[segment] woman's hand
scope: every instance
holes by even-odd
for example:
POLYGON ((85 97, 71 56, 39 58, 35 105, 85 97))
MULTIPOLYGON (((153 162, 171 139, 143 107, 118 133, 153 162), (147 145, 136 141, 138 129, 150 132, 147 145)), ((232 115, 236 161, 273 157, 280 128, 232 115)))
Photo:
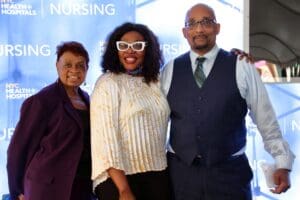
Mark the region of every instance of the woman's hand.
POLYGON ((107 171, 112 180, 116 186, 119 192, 119 200, 135 200, 135 198, 132 192, 126 176, 124 171, 117 169, 113 168, 109 168, 107 171))
POLYGON ((25 200, 24 195, 22 194, 20 194, 17 199, 18 200, 25 200))
POLYGON ((119 200, 136 200, 133 194, 130 189, 125 191, 120 192, 119 200))

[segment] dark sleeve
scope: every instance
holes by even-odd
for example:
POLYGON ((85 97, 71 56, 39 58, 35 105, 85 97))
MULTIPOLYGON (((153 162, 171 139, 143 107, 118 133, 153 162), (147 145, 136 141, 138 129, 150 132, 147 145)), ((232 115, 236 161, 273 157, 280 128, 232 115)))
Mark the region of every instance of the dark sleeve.
POLYGON ((23 181, 27 166, 34 155, 46 128, 44 120, 43 121, 45 111, 42 106, 41 102, 35 95, 25 100, 21 107, 20 118, 10 142, 7 152, 7 165, 8 183, 10 195, 12 200, 16 199, 18 195, 24 193, 23 181))

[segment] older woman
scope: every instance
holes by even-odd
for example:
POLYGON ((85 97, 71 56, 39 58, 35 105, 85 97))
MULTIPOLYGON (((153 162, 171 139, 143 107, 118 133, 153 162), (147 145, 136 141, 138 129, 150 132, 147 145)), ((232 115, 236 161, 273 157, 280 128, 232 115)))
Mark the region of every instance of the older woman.
POLYGON ((125 23, 118 27, 109 35, 107 47, 103 56, 102 65, 104 74, 99 77, 91 97, 91 132, 92 154, 92 178, 94 182, 95 191, 99 199, 104 200, 131 200, 135 199, 140 200, 165 200, 169 198, 169 194, 165 146, 168 117, 170 112, 168 104, 165 97, 161 91, 158 78, 160 66, 162 65, 162 58, 157 39, 155 35, 146 26, 139 24, 125 23))
POLYGON ((20 118, 8 148, 7 168, 10 194, 12 200, 18 199, 35 200, 76 200, 74 199, 87 200, 91 199, 92 189, 90 178, 91 169, 90 148, 89 104, 89 98, 87 93, 80 89, 80 85, 84 82, 88 68, 89 56, 87 51, 79 42, 64 42, 57 47, 57 59, 56 66, 58 74, 58 78, 56 82, 44 88, 39 92, 25 100, 21 108, 20 118))

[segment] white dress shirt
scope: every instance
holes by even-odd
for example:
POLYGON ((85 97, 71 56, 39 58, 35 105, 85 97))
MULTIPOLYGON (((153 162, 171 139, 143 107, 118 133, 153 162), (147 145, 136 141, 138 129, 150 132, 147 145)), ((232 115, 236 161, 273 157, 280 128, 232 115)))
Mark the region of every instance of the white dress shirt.
MULTIPOLYGON (((262 137, 265 149, 270 153, 275 160, 276 166, 278 168, 292 169, 292 165, 295 157, 291 151, 287 142, 283 138, 276 116, 263 83, 256 69, 252 64, 248 63, 243 59, 241 60, 237 59, 236 68, 236 77, 237 85, 239 89, 241 97, 245 99, 249 110, 249 114, 252 120, 256 125, 262 137)), ((162 89, 166 96, 167 96, 170 87, 173 74, 173 69, 174 59, 166 64, 161 73, 161 79, 162 89)), ((203 56, 207 58, 203 64, 203 70, 206 76, 210 73, 217 55, 220 50, 216 44, 213 49, 204 55, 203 56)), ((196 52, 190 51, 190 55, 193 71, 194 72, 196 68, 196 59, 198 56, 196 52)), ((239 155, 245 152, 246 147, 244 147, 233 155, 239 155)))

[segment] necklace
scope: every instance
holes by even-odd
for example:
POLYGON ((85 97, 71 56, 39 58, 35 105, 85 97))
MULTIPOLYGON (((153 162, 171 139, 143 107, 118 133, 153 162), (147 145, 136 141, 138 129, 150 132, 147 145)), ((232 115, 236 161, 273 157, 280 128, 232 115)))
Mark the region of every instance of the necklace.
POLYGON ((127 70, 126 73, 133 76, 137 76, 142 74, 142 69, 143 69, 141 65, 136 68, 137 69, 131 70, 127 70))

